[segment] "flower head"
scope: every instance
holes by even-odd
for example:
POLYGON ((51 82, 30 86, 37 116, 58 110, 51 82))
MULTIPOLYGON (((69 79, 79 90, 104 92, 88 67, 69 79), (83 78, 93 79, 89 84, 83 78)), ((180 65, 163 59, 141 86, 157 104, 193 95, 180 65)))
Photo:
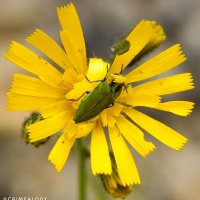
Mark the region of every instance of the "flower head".
POLYGON ((122 70, 132 63, 136 62, 141 56, 160 45, 166 37, 161 26, 154 21, 142 20, 128 35, 125 39, 126 48, 116 52, 112 63, 108 63, 99 58, 91 58, 87 61, 84 38, 77 13, 72 3, 57 9, 59 19, 61 26, 60 36, 64 49, 57 44, 53 39, 41 30, 37 30, 25 40, 42 52, 51 60, 52 64, 24 46, 16 42, 12 42, 6 56, 11 62, 36 76, 32 77, 21 74, 14 74, 11 87, 8 93, 7 110, 38 110, 43 120, 28 126, 29 138, 32 143, 49 137, 58 132, 63 131, 48 157, 59 173, 65 164, 71 149, 77 138, 87 137, 90 132, 91 138, 90 152, 91 158, 91 167, 94 175, 100 174, 111 175, 112 169, 105 129, 107 129, 118 172, 122 186, 140 184, 140 178, 131 152, 128 146, 127 142, 141 155, 145 157, 156 148, 154 144, 145 140, 144 135, 140 128, 146 131, 163 143, 173 149, 178 150, 187 142, 186 138, 174 130, 160 122, 140 112, 136 108, 142 106, 169 112, 186 117, 193 107, 193 103, 186 101, 173 101, 161 102, 161 96, 193 89, 192 77, 190 73, 182 73, 153 80, 139 84, 135 83, 148 79, 172 69, 186 60, 179 44, 173 46, 160 53, 125 75, 120 74, 122 70), (103 82, 107 87, 108 91, 99 87, 103 82), (96 94, 95 100, 90 99, 95 90, 96 94), (118 84, 121 89, 117 90, 112 89, 118 84), (111 96, 110 105, 105 104, 111 96), (60 69, 55 68, 53 64, 59 65, 60 69), (101 106, 100 112, 95 110, 101 106), (108 95, 101 96, 102 92, 108 95), (86 98, 90 104, 85 103, 86 98), (77 113, 81 109, 81 114, 77 113), (89 118, 84 116, 89 114, 89 118))

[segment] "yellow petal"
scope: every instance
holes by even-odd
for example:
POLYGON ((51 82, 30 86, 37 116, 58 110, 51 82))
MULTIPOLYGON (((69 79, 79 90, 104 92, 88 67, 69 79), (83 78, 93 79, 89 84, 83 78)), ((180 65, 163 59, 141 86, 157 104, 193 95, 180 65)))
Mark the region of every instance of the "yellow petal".
POLYGON ((166 38, 166 36, 163 29, 161 25, 157 24, 157 22, 155 21, 150 21, 146 20, 146 21, 151 27, 153 31, 153 34, 150 41, 145 48, 147 49, 151 49, 156 47, 160 45, 166 38))
POLYGON ((105 126, 113 127, 115 125, 116 121, 115 116, 114 118, 111 114, 107 114, 107 125, 105 126))
POLYGON ((72 3, 70 3, 63 7, 57 9, 58 17, 62 28, 61 35, 61 39, 65 48, 66 51, 73 64, 80 62, 81 66, 76 66, 80 71, 85 72, 87 68, 86 53, 85 43, 81 26, 78 15, 74 6, 72 3), (80 60, 74 60, 78 58, 80 58, 80 60), (73 57, 70 56, 73 54, 73 57))
POLYGON ((159 140, 159 141, 172 148, 173 149, 178 150, 182 148, 187 141, 187 138, 186 138, 174 130, 160 122, 136 110, 127 108, 127 109, 124 110, 127 115, 137 124, 142 128, 159 140))
POLYGON ((58 101, 60 101, 60 99, 51 98, 41 97, 30 96, 18 94, 12 92, 8 92, 7 95, 7 110, 14 110, 18 111, 31 110, 39 110, 43 107, 49 104, 55 103, 58 101))
POLYGON ((127 185, 140 184, 140 179, 134 160, 130 151, 127 145, 121 135, 118 131, 117 128, 113 127, 115 128, 108 128, 109 130, 109 135, 114 155, 116 162, 117 167, 119 175, 120 178, 123 185, 125 186, 127 185))
POLYGON ((157 109, 169 112, 182 116, 187 116, 191 113, 194 106, 194 103, 193 102, 185 101, 168 101, 170 102, 166 102, 158 104, 158 107, 154 108, 157 109))
POLYGON ((85 60, 86 62, 86 52, 85 43, 81 26, 78 15, 74 6, 73 3, 70 3, 65 6, 57 9, 58 17, 63 30, 69 32, 71 38, 76 47, 80 50, 81 50, 83 57, 85 60))
POLYGON ((87 73, 87 77, 91 82, 95 81, 99 81, 99 83, 104 79, 107 74, 108 71, 110 66, 109 63, 103 61, 102 59, 98 58, 90 58, 89 63, 89 65, 87 73))
POLYGON ((185 56, 182 52, 181 48, 179 44, 177 44, 173 46, 164 51, 151 59, 145 62, 145 63, 133 70, 125 76, 127 80, 127 83, 140 81, 158 75, 171 69, 175 67, 180 64, 186 60, 185 56))
POLYGON ((189 73, 181 73, 183 74, 178 74, 171 76, 163 78, 160 78, 137 86, 133 88, 133 92, 135 92, 135 94, 140 94, 157 95, 157 96, 170 94, 184 91, 193 89, 194 88, 192 80, 192 75, 189 73))
POLYGON ((69 69, 65 70, 65 71, 62 77, 63 88, 64 90, 64 88, 68 91, 72 89, 73 89, 74 82, 75 83, 79 81, 78 78, 80 76, 78 76, 76 71, 72 68, 69 69))
POLYGON ((79 51, 73 42, 70 38, 70 37, 69 33, 65 31, 61 31, 60 33, 60 37, 63 44, 66 52, 73 66, 79 74, 80 73, 85 74, 86 70, 86 64, 83 60, 81 52, 79 51))
POLYGON ((91 154, 91 164, 92 172, 94 175, 101 174, 108 174, 110 175, 112 171, 111 162, 109 154, 108 146, 107 144, 105 135, 102 126, 98 120, 97 122, 93 129, 92 134, 90 150, 91 154))
POLYGON ((114 82, 119 83, 127 83, 127 81, 126 77, 121 75, 111 74, 111 76, 114 80, 114 82))
POLYGON ((56 168, 57 172, 60 172, 64 166, 66 162, 71 149, 75 141, 75 138, 71 138, 71 139, 66 138, 64 134, 62 134, 54 146, 50 153, 48 157, 48 159, 54 166, 56 168))
POLYGON ((13 80, 10 91, 16 93, 25 95, 41 97, 60 98, 65 98, 64 93, 58 88, 52 86, 36 78, 35 78, 21 74, 14 74, 13 79, 13 80))
POLYGON ((116 121, 115 117, 119 116, 122 110, 123 106, 117 103, 116 102, 113 106, 102 111, 99 116, 100 116, 101 121, 104 127, 108 126, 113 127, 115 125, 116 121))
POLYGON ((125 138, 132 146, 138 153, 145 157, 152 151, 156 148, 155 147, 153 143, 145 141, 144 139, 144 135, 140 129, 138 128, 132 123, 123 117, 118 117, 117 120, 117 126, 122 134, 125 138))
MULTIPOLYGON (((72 138, 76 136, 78 132, 78 126, 73 119, 72 117, 69 121, 68 119, 68 121, 63 132, 67 138, 71 139, 72 138)), ((74 117, 74 114, 73 115, 74 117)))
POLYGON ((78 130, 76 134, 76 138, 85 137, 91 132, 95 124, 93 123, 86 123, 88 124, 84 124, 78 125, 78 130))
POLYGON ((82 81, 75 83, 73 89, 72 89, 66 94, 66 98, 69 100, 79 100, 80 98, 80 101, 82 96, 83 98, 85 94, 87 94, 85 93, 90 91, 94 88, 95 88, 96 85, 98 85, 98 83, 92 83, 88 82, 88 80, 84 78, 82 81))
POLYGON ((133 64, 141 58, 146 54, 158 47, 161 43, 165 41, 166 37, 166 36, 163 29, 161 25, 157 24, 157 22, 155 21, 151 21, 145 20, 146 24, 147 22, 151 28, 153 32, 153 33, 150 40, 149 41, 139 54, 131 61, 131 64, 133 64))
POLYGON ((119 74, 121 70, 121 69, 123 65, 123 69, 127 66, 132 59, 143 49, 150 40, 152 36, 153 32, 151 27, 149 25, 145 20, 142 20, 131 32, 127 37, 126 39, 129 43, 130 41, 130 46, 129 50, 125 53, 121 55, 117 55, 114 60, 111 66, 110 74, 115 74, 115 73, 119 74))
POLYGON ((107 110, 109 113, 110 114, 115 117, 119 116, 122 110, 123 106, 117 103, 114 104, 114 105, 107 109, 107 110))
POLYGON ((66 126, 66 125, 68 122, 68 120, 72 118, 72 114, 67 111, 63 111, 63 112, 57 114, 49 118, 43 120, 34 124, 29 126, 28 129, 29 133, 30 131, 29 137, 31 142, 37 141, 52 135, 56 133, 66 126))
POLYGON ((59 85, 61 81, 62 74, 55 68, 49 63, 45 60, 41 58, 36 54, 27 48, 22 45, 18 43, 13 41, 11 44, 9 49, 7 53, 5 54, 6 58, 15 64, 23 69, 28 71, 36 75, 41 79, 47 83, 54 86, 59 86, 59 85))
POLYGON ((105 127, 108 126, 108 122, 107 113, 107 109, 103 110, 99 115, 99 116, 103 126, 105 127))
POLYGON ((109 68, 109 64, 105 62, 101 59, 95 58, 91 58, 93 59, 90 59, 88 71, 86 76, 88 77, 86 78, 85 78, 81 81, 74 84, 74 88, 70 91, 69 92, 66 96, 67 99, 71 99, 76 100, 78 99, 85 94, 86 90, 88 92, 95 88, 95 87, 101 83, 101 79, 102 81, 105 77, 107 73, 107 68, 109 68), (98 82, 95 82, 96 81, 98 82))
POLYGON ((72 66, 67 55, 64 51, 52 38, 42 31, 38 29, 25 40, 28 42, 38 49, 46 55, 59 66, 64 69, 66 69, 72 66))
POLYGON ((158 106, 158 105, 160 101, 160 97, 155 95, 142 94, 138 94, 134 92, 134 90, 130 85, 127 90, 123 90, 120 96, 120 97, 117 98, 116 102, 119 102, 123 104, 124 105, 128 105, 133 107, 140 106, 150 107, 154 107, 158 106))
POLYGON ((68 110, 69 113, 70 111, 72 115, 75 111, 71 105, 67 100, 60 100, 62 101, 58 101, 54 103, 47 105, 43 107, 42 108, 40 111, 44 119, 45 118, 50 117, 65 110, 68 110))
POLYGON ((156 96, 146 95, 138 95, 134 94, 130 95, 128 94, 127 96, 121 97, 118 99, 117 98, 117 102, 121 102, 124 105, 126 105, 134 107, 140 106, 149 107, 154 107, 158 106, 158 105, 160 101, 160 97, 156 96))

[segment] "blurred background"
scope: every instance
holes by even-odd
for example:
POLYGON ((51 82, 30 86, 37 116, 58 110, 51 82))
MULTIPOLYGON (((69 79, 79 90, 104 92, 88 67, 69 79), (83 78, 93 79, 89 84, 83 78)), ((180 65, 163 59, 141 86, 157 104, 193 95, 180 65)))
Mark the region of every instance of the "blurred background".
MULTIPOLYGON (((134 187, 134 192, 126 199, 149 200, 200 200, 200 194, 200 114, 199 110, 200 90, 199 84, 200 78, 200 1, 196 0, 100 0, 72 0, 79 14, 83 29, 88 53, 88 57, 98 56, 107 60, 109 56, 109 47, 119 39, 126 34, 143 18, 153 20, 157 20, 163 26, 168 37, 166 41, 156 52, 158 52, 176 43, 181 43, 184 51, 189 59, 180 67, 168 73, 183 72, 188 71, 193 73, 194 81, 196 86, 195 90, 183 93, 177 95, 175 99, 195 101, 196 106, 192 115, 186 118, 147 109, 143 111, 165 123, 189 138, 188 144, 179 152, 173 151, 146 134, 145 136, 156 144, 157 148, 148 158, 144 159, 133 152, 134 157, 141 176, 142 185, 134 187)), ((60 43, 59 36, 59 23, 56 14, 56 7, 67 4, 70 1, 58 0, 0 0, 0 199, 5 196, 34 196, 45 196, 50 200, 77 199, 77 153, 74 147, 71 153, 67 164, 61 173, 57 173, 47 159, 48 154, 56 140, 54 137, 48 144, 37 149, 25 144, 20 138, 20 132, 22 121, 30 114, 27 112, 9 112, 5 110, 5 95, 8 90, 11 83, 12 74, 18 72, 24 72, 5 59, 3 54, 7 51, 10 41, 14 40, 25 45, 25 38, 29 35, 37 28, 42 29, 60 43)), ((90 176, 88 178, 88 200, 97 199, 96 193, 101 193, 103 196, 103 186, 97 178, 90 176)), ((88 163, 88 173, 91 174, 90 163, 88 163)), ((108 194, 103 197, 109 199, 108 194)))

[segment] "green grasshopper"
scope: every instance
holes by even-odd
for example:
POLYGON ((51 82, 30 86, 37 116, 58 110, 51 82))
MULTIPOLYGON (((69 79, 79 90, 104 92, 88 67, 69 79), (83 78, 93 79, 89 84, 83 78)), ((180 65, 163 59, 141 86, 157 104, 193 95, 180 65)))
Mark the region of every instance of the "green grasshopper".
MULTIPOLYGON (((124 85, 124 83, 115 83, 114 80, 109 83, 105 82, 105 80, 102 80, 101 83, 85 96, 81 102, 76 113, 75 114, 74 119, 75 123, 80 123, 91 119, 99 114, 105 109, 113 105, 116 98, 121 94, 122 88, 124 85)), ((115 51, 116 49, 115 55, 120 55, 128 51, 130 46, 129 42, 125 40, 121 41, 115 48, 115 51)), ((90 82, 87 77, 85 78, 90 82)), ((123 70, 123 65, 122 68, 123 70)), ((108 68, 107 71, 108 73, 108 68)))

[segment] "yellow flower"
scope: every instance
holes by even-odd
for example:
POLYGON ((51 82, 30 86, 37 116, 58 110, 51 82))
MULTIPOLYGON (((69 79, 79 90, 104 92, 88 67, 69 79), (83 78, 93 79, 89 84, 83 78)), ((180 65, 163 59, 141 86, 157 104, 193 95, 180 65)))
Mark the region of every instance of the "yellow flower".
POLYGON ((155 149, 154 143, 146 141, 140 127, 152 135, 166 145, 178 151, 188 141, 185 137, 162 123, 136 110, 136 107, 148 107, 169 112, 183 116, 187 116, 193 107, 193 103, 186 101, 175 101, 161 102, 161 96, 189 90, 193 88, 192 78, 190 73, 183 73, 156 79, 136 85, 135 83, 155 76, 174 68, 186 60, 179 44, 174 45, 131 71, 125 76, 120 75, 121 67, 125 68, 132 61, 146 52, 156 47, 165 40, 165 35, 162 28, 154 21, 150 21, 142 20, 130 33, 125 39, 130 45, 129 50, 116 56, 110 65, 99 58, 89 58, 89 65, 87 62, 85 44, 81 27, 77 13, 72 3, 57 9, 59 20, 62 28, 60 32, 60 37, 65 50, 59 46, 54 40, 41 30, 36 30, 26 41, 45 54, 54 63, 61 68, 59 70, 49 62, 24 46, 16 42, 12 42, 6 56, 10 61, 27 71, 35 75, 35 77, 19 74, 14 74, 12 85, 7 95, 8 99, 7 104, 7 110, 36 110, 40 112, 44 120, 31 125, 28 128, 30 141, 33 142, 46 138, 62 130, 62 134, 51 151, 48 158, 59 173, 65 164, 72 147, 77 138, 85 137, 91 132, 91 143, 90 147, 91 157, 91 167, 94 175, 101 174, 111 175, 112 171, 111 161, 106 137, 105 126, 107 128, 119 175, 122 185, 127 185, 140 184, 140 178, 133 158, 127 142, 140 154, 145 157, 155 149), (83 98, 86 91, 91 91, 101 83, 93 81, 104 79, 108 83, 113 82, 117 82, 128 86, 123 88, 121 94, 115 101, 113 106, 105 109, 97 116, 87 122, 77 123, 73 120, 75 113, 83 98))

